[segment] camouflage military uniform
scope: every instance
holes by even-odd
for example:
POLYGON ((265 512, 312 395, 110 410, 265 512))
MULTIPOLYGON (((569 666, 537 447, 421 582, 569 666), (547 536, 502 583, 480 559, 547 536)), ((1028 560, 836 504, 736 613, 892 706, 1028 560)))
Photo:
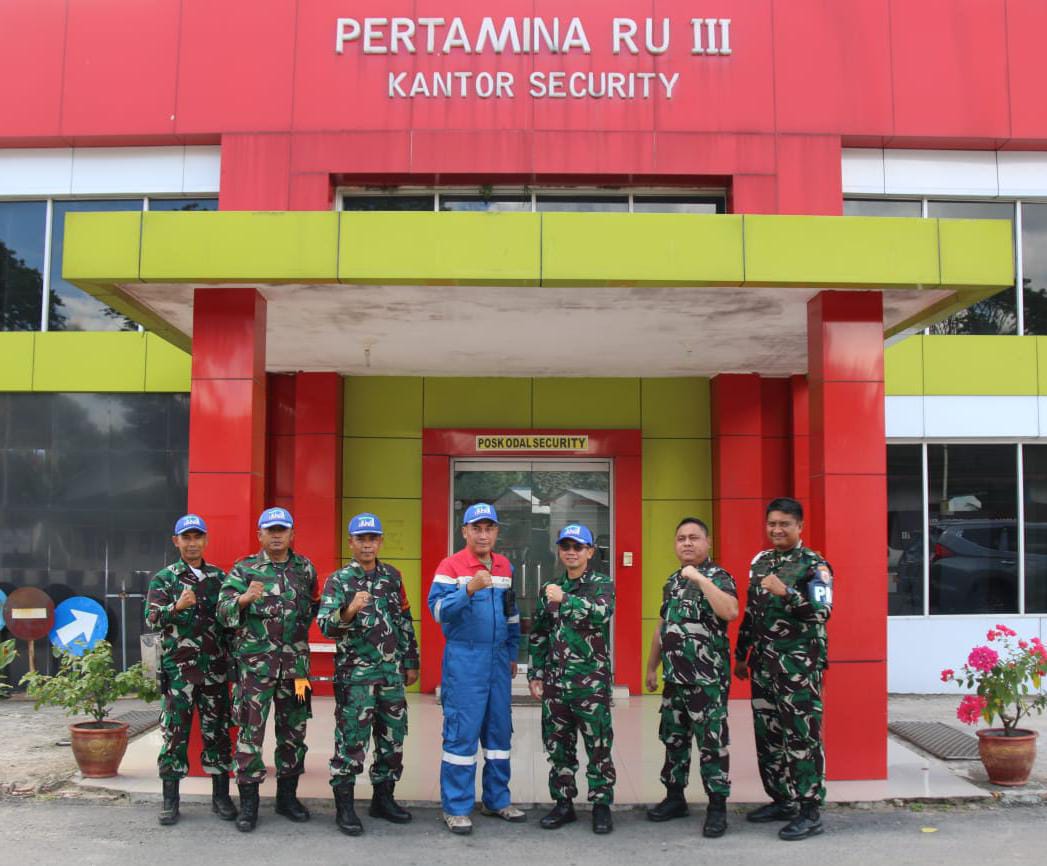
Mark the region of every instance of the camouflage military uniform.
POLYGON ((204 770, 211 775, 227 773, 231 769, 230 716, 227 678, 228 660, 228 643, 225 631, 216 618, 216 606, 225 573, 206 562, 200 566, 201 579, 184 561, 180 560, 155 574, 149 583, 147 619, 151 627, 162 632, 160 678, 163 704, 161 718, 163 742, 158 759, 159 775, 165 779, 182 779, 188 772, 187 752, 193 709, 197 710, 203 742, 202 763, 204 770), (184 589, 193 589, 197 603, 179 612, 174 607, 184 589))
MULTIPOLYGON (((663 621, 660 633, 664 686, 662 697, 659 736, 665 747, 665 758, 660 779, 667 788, 688 785, 693 740, 698 743, 702 783, 707 795, 717 794, 726 797, 730 795, 727 708, 730 680, 730 653, 726 622, 716 615, 702 590, 676 570, 664 585, 660 616, 663 621)), ((696 568, 720 589, 731 596, 737 596, 734 580, 726 570, 708 559, 696 568)))
POLYGON ((363 770, 365 755, 374 730, 375 758, 369 771, 372 784, 399 781, 402 771, 403 745, 407 730, 407 708, 404 690, 404 670, 419 668, 418 649, 399 571, 379 560, 373 572, 366 572, 358 562, 353 561, 327 578, 317 623, 324 635, 337 641, 335 671, 335 751, 330 763, 331 782, 334 787, 344 781, 353 782, 363 770), (368 591, 373 598, 349 623, 341 620, 342 609, 349 605, 358 591, 368 591))
POLYGON ((309 672, 308 630, 318 608, 319 590, 315 568, 309 560, 292 552, 287 563, 274 563, 264 551, 238 560, 222 586, 218 609, 219 619, 233 630, 233 655, 239 670, 234 693, 234 720, 240 727, 236 758, 238 783, 262 782, 265 777, 265 765, 262 756, 264 730, 271 703, 275 703, 275 764, 277 778, 299 776, 304 768, 306 723, 311 714, 308 694, 303 701, 295 696, 294 679, 307 677, 309 672), (237 598, 256 580, 264 584, 264 594, 241 611, 237 598))
POLYGON ((588 570, 578 579, 573 581, 565 574, 558 582, 565 594, 562 603, 551 604, 541 590, 530 635, 530 656, 529 679, 543 681, 542 720, 543 740, 550 764, 549 791, 554 800, 572 800, 577 795, 576 774, 578 769, 577 738, 580 730, 588 757, 587 776, 590 801, 596 804, 612 804, 616 774, 611 755, 613 733, 610 707, 611 691, 611 666, 609 652, 609 625, 614 606, 614 584, 608 576, 588 570))
POLYGON ((752 706, 760 776, 766 791, 776 802, 824 801, 824 756, 821 737, 823 671, 827 664, 826 624, 831 614, 831 568, 820 554, 801 545, 789 551, 764 550, 751 563, 747 604, 736 650, 738 660, 748 660, 752 689, 752 706), (762 579, 774 572, 790 590, 783 599, 760 587, 762 579))

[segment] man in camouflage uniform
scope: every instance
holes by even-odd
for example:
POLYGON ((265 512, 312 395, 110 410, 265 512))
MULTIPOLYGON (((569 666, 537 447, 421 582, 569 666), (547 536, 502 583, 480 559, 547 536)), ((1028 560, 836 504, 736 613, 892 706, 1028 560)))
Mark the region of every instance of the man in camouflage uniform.
POLYGON ((233 630, 233 652, 239 669, 234 694, 234 720, 239 726, 236 766, 241 805, 236 828, 247 833, 254 829, 258 817, 258 787, 266 773, 262 753, 265 725, 271 704, 275 704, 275 761, 277 780, 276 812, 296 822, 309 820, 309 813, 296 797, 299 777, 304 770, 306 723, 310 717, 308 629, 317 612, 320 594, 315 568, 308 559, 293 552, 293 517, 283 508, 270 508, 263 512, 258 521, 261 551, 236 562, 222 587, 218 608, 219 619, 233 630))
POLYGON ((666 799, 646 812, 650 821, 664 821, 690 814, 683 792, 689 780, 692 740, 699 744, 700 772, 708 803, 703 834, 709 838, 721 837, 726 831, 726 800, 730 793, 727 713, 730 678, 730 654, 727 623, 737 618, 739 609, 733 577, 708 557, 710 542, 707 525, 696 517, 684 517, 677 526, 674 549, 680 566, 665 583, 658 627, 653 636, 647 664, 646 685, 652 691, 658 687, 658 665, 662 663, 664 680, 659 735, 666 752, 660 778, 667 791, 666 799))
POLYGON ((549 791, 556 805, 540 822, 544 829, 555 829, 577 820, 572 800, 577 794, 577 738, 580 730, 588 757, 587 776, 589 801, 593 803, 592 825, 594 833, 605 834, 613 830, 610 808, 616 776, 611 754, 613 740, 609 644, 609 625, 614 608, 614 585, 610 578, 589 568, 594 551, 592 533, 586 526, 570 524, 558 536, 559 558, 567 572, 559 580, 545 585, 539 597, 529 641, 531 662, 528 674, 531 695, 542 700, 542 735, 550 764, 549 791))
POLYGON ((181 557, 152 577, 147 596, 149 626, 162 632, 162 651, 159 675, 163 704, 161 723, 163 742, 157 762, 163 786, 163 803, 158 822, 163 825, 176 824, 179 814, 179 782, 188 772, 187 750, 194 706, 198 714, 203 742, 202 766, 212 778, 212 807, 222 820, 234 820, 237 811, 229 796, 229 772, 231 768, 230 719, 227 677, 228 650, 225 632, 216 619, 216 604, 225 573, 203 560, 207 542, 207 526, 201 517, 189 513, 176 521, 172 541, 181 557))
POLYGON ((374 790, 369 814, 396 823, 407 823, 413 816, 394 801, 394 788, 402 773, 403 745, 407 730, 407 706, 404 689, 418 680, 419 659, 412 621, 399 570, 377 559, 384 538, 380 518, 368 512, 354 516, 347 527, 353 560, 326 580, 317 623, 324 635, 337 641, 335 672, 335 750, 329 766, 336 805, 336 825, 347 835, 358 836, 364 831, 354 809, 355 778, 363 771, 365 755, 373 733, 376 748, 369 776, 374 790))
POLYGON ((758 554, 752 561, 746 609, 736 649, 736 676, 751 679, 753 716, 759 768, 763 785, 772 802, 748 814, 748 820, 756 822, 790 821, 778 834, 784 840, 800 840, 823 832, 818 808, 824 800, 824 756, 821 737, 823 671, 827 665, 826 626, 832 607, 832 569, 822 556, 802 545, 803 509, 797 500, 781 497, 768 504, 766 512, 766 530, 773 547, 758 554))

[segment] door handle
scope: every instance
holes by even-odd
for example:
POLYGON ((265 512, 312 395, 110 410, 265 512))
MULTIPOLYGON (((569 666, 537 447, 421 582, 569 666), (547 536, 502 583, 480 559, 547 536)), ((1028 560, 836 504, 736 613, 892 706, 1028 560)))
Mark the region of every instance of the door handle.
POLYGON ((526 590, 527 588, 527 565, 526 562, 521 565, 521 576, 522 576, 520 592, 520 598, 526 598, 527 594, 526 590))

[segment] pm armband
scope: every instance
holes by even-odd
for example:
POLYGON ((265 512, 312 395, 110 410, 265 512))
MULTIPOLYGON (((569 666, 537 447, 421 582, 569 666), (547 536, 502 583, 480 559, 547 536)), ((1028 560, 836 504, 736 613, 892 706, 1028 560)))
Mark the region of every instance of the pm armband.
POLYGON ((833 579, 829 568, 823 565, 817 568, 814 575, 807 583, 806 592, 807 598, 810 602, 831 607, 833 602, 833 579))

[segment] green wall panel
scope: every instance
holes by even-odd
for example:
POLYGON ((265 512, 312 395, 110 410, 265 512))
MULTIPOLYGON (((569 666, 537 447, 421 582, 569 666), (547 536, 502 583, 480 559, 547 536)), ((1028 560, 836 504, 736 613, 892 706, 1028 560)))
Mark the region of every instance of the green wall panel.
POLYGON ((711 436, 710 415, 710 388, 708 378, 647 378, 641 380, 642 429, 644 437, 678 438, 683 437, 707 437, 711 436))
POLYGON ((420 438, 422 425, 423 381, 421 377, 345 377, 344 382, 344 417, 343 431, 346 436, 420 438))
POLYGON ((643 439, 643 499, 708 499, 712 497, 711 470, 711 442, 707 439, 643 439))
POLYGON ((356 498, 380 496, 386 498, 416 498, 421 496, 421 440, 415 439, 368 438, 344 438, 343 459, 343 495, 356 498))
MULTIPOLYGON (((421 499, 391 499, 375 497, 371 498, 343 498, 342 511, 342 522, 345 526, 354 514, 367 511, 377 514, 383 522, 384 540, 382 555, 394 561, 411 559, 421 560, 421 499)), ((342 534, 342 557, 347 560, 351 555, 348 546, 347 536, 342 534)))
POLYGON ((533 380, 534 394, 533 422, 536 428, 561 427, 565 428, 634 429, 641 426, 640 395, 640 380, 631 378, 537 378, 533 380))
POLYGON ((487 427, 507 429, 531 427, 531 394, 532 380, 528 378, 489 378, 431 377, 424 380, 424 426, 436 428, 483 428, 487 427))

